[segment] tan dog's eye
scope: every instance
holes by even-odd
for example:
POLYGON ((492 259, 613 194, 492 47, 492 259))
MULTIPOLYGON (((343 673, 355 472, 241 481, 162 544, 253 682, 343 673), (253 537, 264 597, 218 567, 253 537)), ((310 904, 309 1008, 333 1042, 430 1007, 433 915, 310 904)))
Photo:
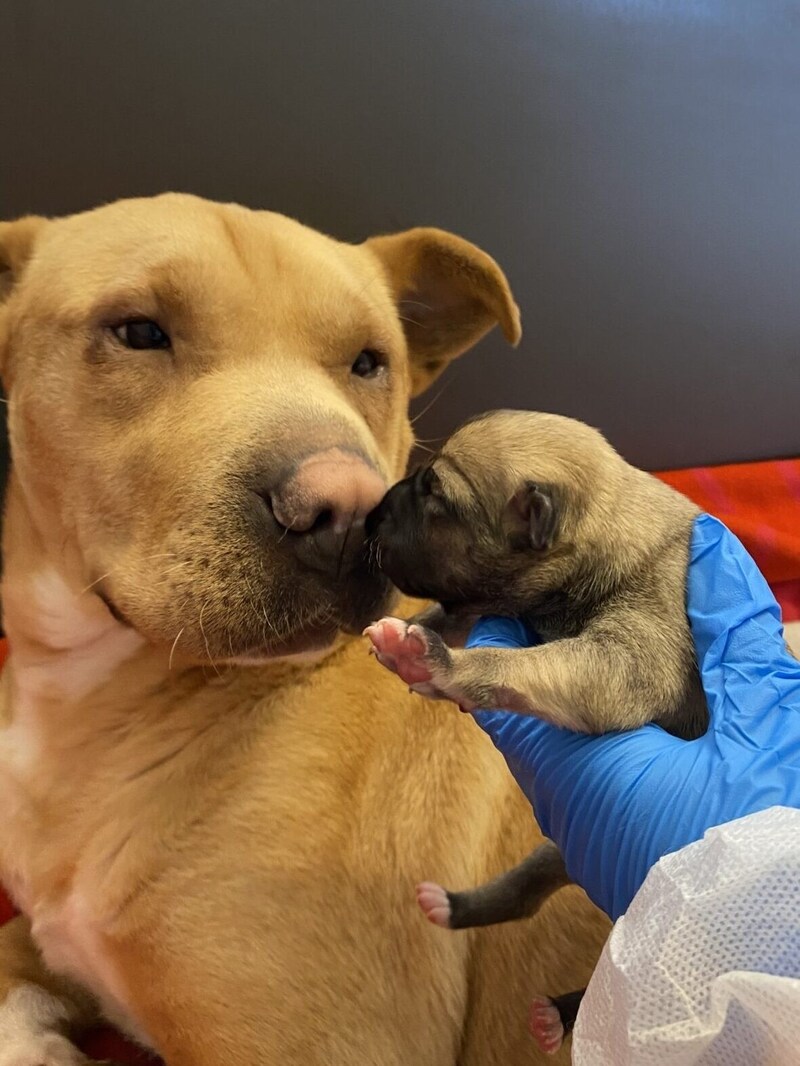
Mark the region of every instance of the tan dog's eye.
POLYGON ((170 337, 155 321, 140 319, 126 321, 110 328, 114 335, 125 346, 134 350, 155 350, 168 348, 171 344, 170 337))
POLYGON ((369 378, 374 376, 385 366, 381 354, 371 349, 364 349, 359 354, 351 366, 351 373, 362 378, 369 378))

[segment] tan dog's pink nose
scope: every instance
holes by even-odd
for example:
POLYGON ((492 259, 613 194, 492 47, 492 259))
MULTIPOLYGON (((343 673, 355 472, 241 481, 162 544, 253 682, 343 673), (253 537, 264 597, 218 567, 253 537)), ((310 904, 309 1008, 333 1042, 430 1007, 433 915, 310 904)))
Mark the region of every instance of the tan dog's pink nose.
POLYGON ((363 456, 337 448, 332 448, 306 458, 292 475, 272 492, 269 500, 275 520, 287 531, 286 546, 292 548, 301 560, 308 565, 327 572, 337 572, 351 563, 363 546, 363 527, 366 516, 382 499, 387 487, 384 480, 363 456))
POLYGON ((297 533, 308 532, 321 523, 330 524, 336 534, 345 532, 354 525, 361 524, 366 516, 381 500, 386 490, 386 485, 382 477, 358 455, 334 448, 310 457, 305 460, 290 479, 273 494, 271 500, 273 512, 278 522, 287 529, 297 533))

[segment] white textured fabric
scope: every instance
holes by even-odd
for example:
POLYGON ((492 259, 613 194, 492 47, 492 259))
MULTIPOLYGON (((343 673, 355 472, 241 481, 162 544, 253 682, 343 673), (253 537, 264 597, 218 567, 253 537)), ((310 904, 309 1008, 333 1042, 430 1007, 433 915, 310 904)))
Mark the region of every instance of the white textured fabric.
POLYGON ((625 916, 616 923, 588 989, 575 1025, 572 1066, 800 1066, 800 810, 776 807, 708 831, 703 840, 665 857, 652 869, 625 916))

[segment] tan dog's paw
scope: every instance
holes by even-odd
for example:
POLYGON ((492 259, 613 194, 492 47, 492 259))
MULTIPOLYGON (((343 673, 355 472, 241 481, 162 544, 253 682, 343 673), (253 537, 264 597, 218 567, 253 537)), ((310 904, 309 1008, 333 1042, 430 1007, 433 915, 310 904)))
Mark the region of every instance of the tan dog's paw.
POLYGON ((439 635, 427 628, 395 618, 387 617, 373 624, 364 631, 372 643, 372 650, 379 662, 403 680, 412 691, 429 698, 458 700, 448 689, 448 678, 451 658, 449 650, 439 635))
POLYGON ((560 1049, 564 1038, 564 1029, 559 1010, 550 998, 545 996, 537 996, 532 999, 529 1020, 529 1029, 540 1050, 547 1054, 553 1055, 560 1049))
MULTIPOLYGON (((18 1034, 2 1041, 0 1045, 0 1066, 87 1066, 95 1061, 85 1056, 77 1047, 66 1038, 56 1032, 46 1032, 37 1034, 21 1030, 18 1034)), ((0 1024, 0 1031, 5 1035, 8 1031, 5 1025, 0 1024)))
POLYGON ((447 891, 441 885, 431 882, 423 882, 416 886, 417 901, 426 918, 434 924, 444 928, 450 928, 451 906, 447 891))
POLYGON ((86 1066, 94 1061, 86 1056, 58 1030, 66 1029, 70 1015, 70 1009, 67 1004, 37 985, 24 983, 12 988, 0 1004, 0 1066, 86 1066))

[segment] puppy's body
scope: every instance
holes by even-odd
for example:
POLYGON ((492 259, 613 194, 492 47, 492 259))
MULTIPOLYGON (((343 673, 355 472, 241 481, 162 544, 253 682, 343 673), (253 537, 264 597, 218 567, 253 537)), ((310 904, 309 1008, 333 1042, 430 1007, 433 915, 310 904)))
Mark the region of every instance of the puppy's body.
POLYGON ((369 520, 385 571, 406 593, 438 599, 440 607, 415 620, 418 627, 405 641, 405 630, 390 638, 391 648, 378 647, 420 691, 454 700, 466 709, 501 706, 518 713, 535 714, 563 727, 592 733, 631 728, 652 721, 688 738, 704 731, 707 711, 684 606, 690 534, 697 507, 657 479, 628 465, 594 429, 561 416, 524 412, 497 412, 471 421, 454 434, 431 465, 392 488, 369 520), (498 614, 524 619, 547 643, 522 651, 493 649, 449 650, 431 627, 478 614, 498 614))
POLYGON ((383 673, 366 665, 353 634, 388 603, 388 582, 370 567, 361 520, 405 466, 411 438, 406 402, 499 320, 513 342, 519 330, 515 306, 498 266, 466 241, 427 229, 346 246, 278 215, 180 196, 119 203, 63 220, 28 219, 0 225, 0 361, 9 408, 12 466, 4 526, 3 613, 11 651, 0 682, 0 876, 25 915, 0 929, 0 1066, 73 1066, 82 1060, 69 1038, 103 1012, 162 1055, 169 1066, 492 1066, 530 1062, 529 1043, 511 1022, 529 984, 555 971, 563 989, 587 977, 608 925, 576 890, 537 921, 537 952, 513 929, 498 943, 475 936, 445 944, 408 910, 408 879, 433 868, 441 878, 477 882, 523 855, 537 834, 492 745, 467 723, 434 709, 424 722, 383 673), (558 944, 578 924, 583 932, 579 962, 564 960, 558 944), (506 988, 507 1012, 497 1011, 492 989, 506 988), (412 317, 400 313, 404 298, 420 302, 412 317))
MULTIPOLYGON (((369 520, 385 570, 401 590, 438 599, 439 605, 407 623, 387 618, 369 629, 378 658, 418 692, 455 701, 465 710, 496 707, 540 717, 562 727, 593 733, 630 729, 652 721, 689 740, 707 727, 707 709, 685 608, 689 542, 697 508, 674 490, 626 463, 597 432, 580 423, 558 416, 527 412, 496 412, 473 420, 454 433, 430 464, 391 490, 369 520), (533 648, 452 650, 442 641, 442 630, 481 613, 520 618, 546 642, 533 648)), ((418 886, 419 903, 432 921, 455 929, 526 918, 569 879, 557 849, 549 842, 510 872, 473 891, 453 893, 430 881, 418 886)), ((571 1026, 581 998, 576 992, 555 1002, 540 998, 534 1005, 530 1024, 543 1050, 553 1051, 571 1026)))

